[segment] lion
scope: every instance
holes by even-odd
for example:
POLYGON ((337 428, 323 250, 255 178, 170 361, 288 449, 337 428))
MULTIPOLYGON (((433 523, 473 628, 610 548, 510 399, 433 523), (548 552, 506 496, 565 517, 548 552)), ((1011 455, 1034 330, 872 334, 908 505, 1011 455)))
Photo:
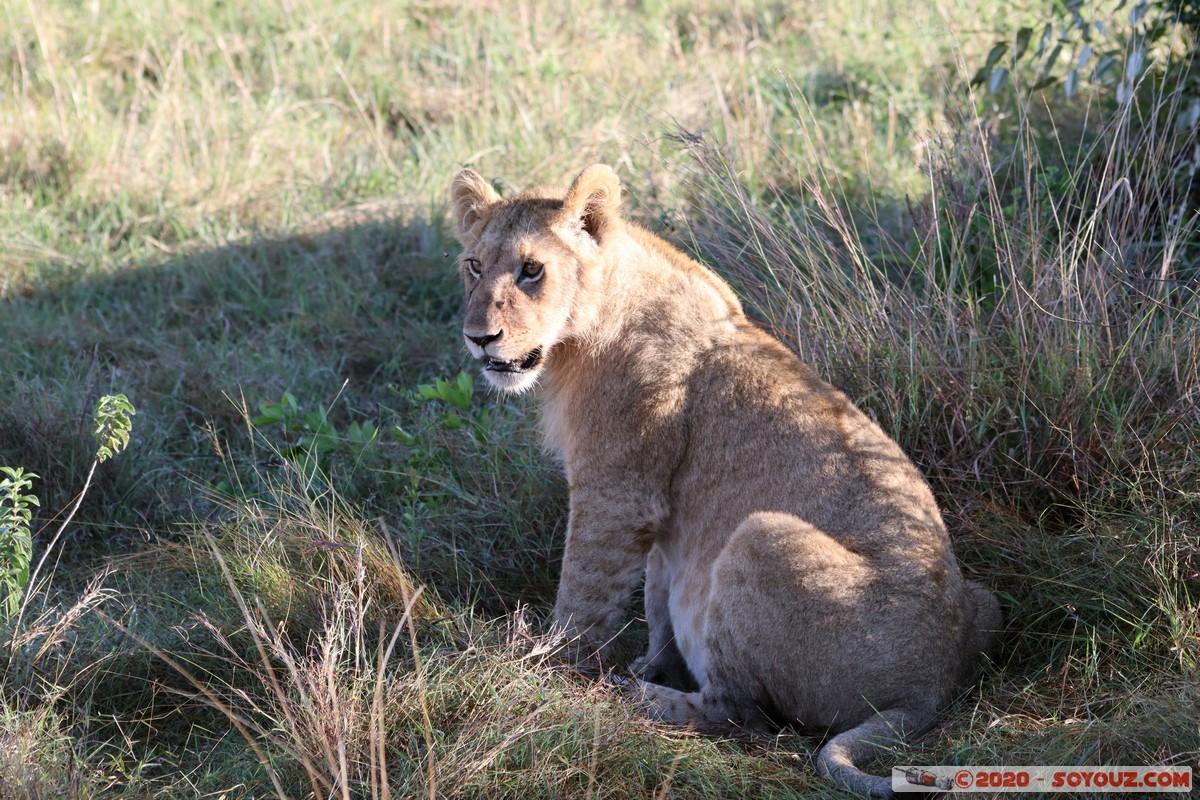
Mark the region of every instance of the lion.
POLYGON ((962 577, 932 491, 898 445, 838 391, 747 317, 734 290, 718 275, 620 214, 621 185, 612 168, 599 164, 586 168, 565 192, 538 189, 504 200, 478 173, 464 168, 452 182, 452 211, 466 296, 463 337, 488 382, 502 392, 540 391, 544 438, 561 457, 569 484, 569 523, 553 619, 557 627, 599 653, 614 634, 643 578, 649 649, 636 665, 639 693, 651 717, 671 723, 755 728, 784 722, 830 736, 815 755, 816 771, 850 791, 888 797, 891 780, 863 773, 855 764, 931 724, 987 648, 1002 619, 995 595, 962 577))

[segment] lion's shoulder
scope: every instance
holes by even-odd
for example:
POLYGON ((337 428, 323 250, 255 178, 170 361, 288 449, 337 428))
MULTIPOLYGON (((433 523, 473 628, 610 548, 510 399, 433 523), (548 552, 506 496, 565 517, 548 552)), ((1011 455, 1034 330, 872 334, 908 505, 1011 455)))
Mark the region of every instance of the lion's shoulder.
POLYGON ((717 291, 731 313, 739 317, 743 314, 741 302, 730 285, 714 272, 701 264, 658 235, 632 222, 625 222, 625 229, 631 240, 637 244, 648 264, 655 272, 664 277, 672 272, 681 273, 700 280, 717 291))

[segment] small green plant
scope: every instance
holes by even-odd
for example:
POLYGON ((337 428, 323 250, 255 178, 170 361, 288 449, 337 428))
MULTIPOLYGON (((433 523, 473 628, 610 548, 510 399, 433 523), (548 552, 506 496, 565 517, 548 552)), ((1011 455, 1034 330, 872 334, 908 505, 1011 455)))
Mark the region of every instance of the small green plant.
POLYGON ((378 426, 372 421, 352 421, 344 431, 339 432, 328 419, 328 411, 315 409, 307 411, 302 410, 294 394, 286 390, 278 402, 265 401, 259 404, 259 415, 252 418, 250 422, 259 427, 282 426, 286 433, 295 436, 295 443, 284 448, 281 454, 295 463, 313 463, 322 455, 339 451, 347 451, 354 455, 360 455, 378 436, 378 426))
MULTIPOLYGON (((417 386, 417 396, 425 402, 442 402, 450 404, 455 410, 443 414, 440 419, 441 426, 447 430, 455 430, 467 425, 477 440, 483 441, 487 438, 489 409, 485 406, 472 414, 471 408, 474 391, 474 381, 472 375, 465 371, 461 371, 452 381, 437 379, 433 384, 421 384, 417 386)), ((404 443, 407 435, 397 427, 393 434, 404 443)))
POLYGON ((40 477, 22 469, 4 466, 0 468, 5 477, 0 480, 0 593, 0 609, 9 619, 18 613, 22 597, 29 582, 32 551, 32 540, 30 526, 32 514, 30 506, 41 506, 36 495, 26 493, 32 486, 32 479, 40 477))
POLYGON ((436 513, 449 498, 467 502, 455 464, 454 451, 466 443, 476 457, 491 458, 494 427, 489 406, 474 403, 475 383, 471 374, 461 370, 453 379, 436 379, 433 383, 419 384, 414 390, 389 387, 412 405, 412 426, 407 430, 398 423, 391 428, 391 435, 404 449, 402 461, 407 479, 405 487, 407 506, 401 517, 410 531, 419 536, 418 520, 424 513, 436 513), (456 439, 460 445, 451 444, 456 439))
POLYGON ((432 384, 420 384, 417 388, 418 393, 424 398, 442 400, 448 402, 463 411, 469 410, 473 392, 474 384, 473 377, 465 371, 461 371, 452 383, 442 379, 438 379, 432 384))

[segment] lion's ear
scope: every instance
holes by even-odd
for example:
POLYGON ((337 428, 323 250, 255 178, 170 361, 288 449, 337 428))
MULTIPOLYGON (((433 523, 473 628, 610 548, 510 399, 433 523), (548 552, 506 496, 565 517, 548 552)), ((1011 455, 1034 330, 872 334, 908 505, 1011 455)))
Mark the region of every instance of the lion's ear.
POLYGON ((583 171, 568 190, 564 203, 564 218, 571 223, 577 224, 595 240, 600 241, 608 230, 619 218, 619 208, 621 200, 620 180, 610 166, 602 164, 594 164, 583 171))
POLYGON ((451 196, 456 236, 463 245, 473 244, 477 238, 476 226, 486 215, 487 208, 501 200, 500 196, 484 178, 474 171, 468 168, 459 172, 452 183, 451 196))

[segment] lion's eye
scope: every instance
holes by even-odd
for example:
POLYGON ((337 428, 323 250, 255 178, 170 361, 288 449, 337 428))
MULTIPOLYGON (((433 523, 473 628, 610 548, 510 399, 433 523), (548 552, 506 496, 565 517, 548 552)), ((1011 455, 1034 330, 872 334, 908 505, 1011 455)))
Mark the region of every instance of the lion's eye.
POLYGON ((472 277, 477 279, 481 276, 480 261, 476 259, 466 259, 465 264, 469 273, 472 277))
POLYGON ((526 260, 522 266, 521 273, 521 277, 533 281, 538 280, 544 273, 544 265, 538 262, 531 260, 526 260))

